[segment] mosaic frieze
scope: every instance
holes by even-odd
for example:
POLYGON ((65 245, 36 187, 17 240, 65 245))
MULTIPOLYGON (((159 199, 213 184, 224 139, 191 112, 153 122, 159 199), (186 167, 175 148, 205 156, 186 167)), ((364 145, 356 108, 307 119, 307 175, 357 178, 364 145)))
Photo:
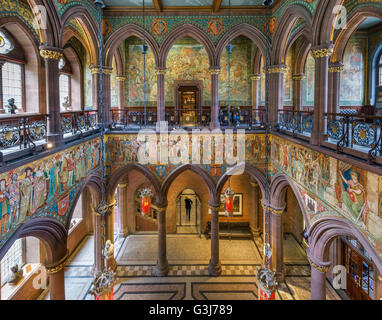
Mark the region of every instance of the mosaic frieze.
POLYGON ((31 219, 39 217, 46 217, 53 218, 65 225, 71 208, 74 204, 74 200, 78 191, 80 190, 86 178, 99 169, 100 153, 100 139, 95 139, 79 145, 69 148, 62 152, 54 154, 10 171, 0 174, 0 246, 2 246, 5 242, 21 224, 31 219))

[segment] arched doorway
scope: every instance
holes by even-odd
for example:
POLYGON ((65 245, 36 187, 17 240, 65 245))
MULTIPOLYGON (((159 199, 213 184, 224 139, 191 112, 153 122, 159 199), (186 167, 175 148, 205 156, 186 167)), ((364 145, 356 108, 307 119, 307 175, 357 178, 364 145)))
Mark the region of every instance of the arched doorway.
POLYGON ((190 189, 184 189, 179 195, 176 200, 176 214, 177 224, 176 233, 197 234, 197 233, 201 234, 201 202, 199 197, 194 190, 190 189))

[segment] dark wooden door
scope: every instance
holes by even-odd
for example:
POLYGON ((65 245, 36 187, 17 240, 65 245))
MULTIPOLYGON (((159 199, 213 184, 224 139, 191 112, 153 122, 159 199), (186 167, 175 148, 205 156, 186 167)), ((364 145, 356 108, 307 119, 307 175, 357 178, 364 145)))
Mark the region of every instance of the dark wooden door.
POLYGON ((355 300, 369 300, 373 299, 374 295, 374 270, 371 262, 367 259, 348 243, 343 241, 344 262, 347 272, 347 289, 345 290, 349 297, 355 300))

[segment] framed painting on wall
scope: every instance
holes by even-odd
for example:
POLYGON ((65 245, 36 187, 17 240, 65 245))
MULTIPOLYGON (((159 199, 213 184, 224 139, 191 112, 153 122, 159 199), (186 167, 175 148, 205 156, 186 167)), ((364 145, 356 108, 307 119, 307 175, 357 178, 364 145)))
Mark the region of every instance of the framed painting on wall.
MULTIPOLYGON (((233 216, 242 216, 243 214, 243 194, 239 193, 240 194, 235 194, 233 198, 233 216)), ((224 194, 221 194, 219 213, 219 216, 225 216, 225 201, 224 194)))

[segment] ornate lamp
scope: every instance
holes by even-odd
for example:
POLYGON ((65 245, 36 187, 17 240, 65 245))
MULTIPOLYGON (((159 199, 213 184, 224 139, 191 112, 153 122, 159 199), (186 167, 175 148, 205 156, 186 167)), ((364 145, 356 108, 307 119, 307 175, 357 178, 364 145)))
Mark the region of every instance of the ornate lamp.
POLYGON ((144 215, 149 214, 151 209, 151 200, 152 192, 150 188, 144 188, 141 192, 141 214, 144 215))
MULTIPOLYGON (((105 131, 105 125, 103 107, 103 41, 101 23, 102 25, 102 9, 106 6, 102 0, 97 0, 93 3, 97 6, 98 11, 99 43, 99 70, 100 74, 99 81, 99 93, 100 97, 99 108, 99 114, 101 133, 101 159, 100 164, 102 169, 101 200, 99 204, 95 210, 97 215, 101 216, 102 222, 102 244, 105 246, 104 251, 104 255, 105 259, 114 259, 114 253, 113 255, 114 245, 110 246, 110 241, 105 242, 105 217, 114 207, 115 203, 109 204, 105 199, 105 163, 104 159, 105 141, 104 137, 105 131)), ((92 283, 92 287, 89 293, 93 295, 96 300, 113 300, 113 288, 116 282, 115 272, 110 268, 105 268, 105 263, 102 259, 101 267, 102 271, 94 273, 94 279, 92 283)))
POLYGON ((231 188, 229 182, 229 185, 224 194, 225 202, 225 213, 226 217, 232 217, 233 215, 233 198, 235 194, 233 190, 231 188))

